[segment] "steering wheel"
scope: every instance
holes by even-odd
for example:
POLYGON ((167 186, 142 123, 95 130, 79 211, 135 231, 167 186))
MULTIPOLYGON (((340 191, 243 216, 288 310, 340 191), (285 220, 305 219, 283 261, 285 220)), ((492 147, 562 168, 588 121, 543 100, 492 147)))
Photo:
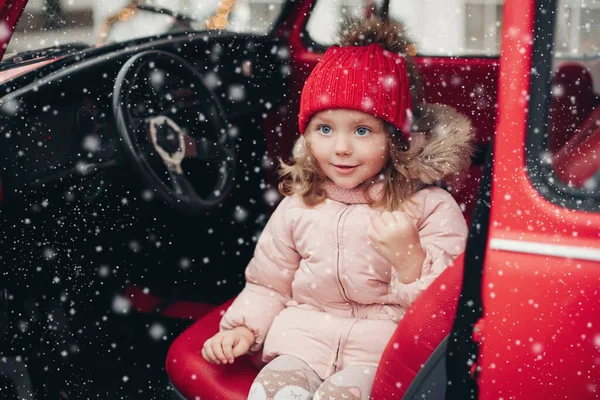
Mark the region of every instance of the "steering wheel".
POLYGON ((163 51, 151 50, 139 53, 128 59, 120 69, 115 82, 113 96, 113 110, 116 121, 116 127, 126 154, 143 181, 160 199, 185 214, 196 215, 214 208, 225 201, 233 186, 235 160, 223 110, 217 98, 205 84, 197 70, 180 57, 163 51))

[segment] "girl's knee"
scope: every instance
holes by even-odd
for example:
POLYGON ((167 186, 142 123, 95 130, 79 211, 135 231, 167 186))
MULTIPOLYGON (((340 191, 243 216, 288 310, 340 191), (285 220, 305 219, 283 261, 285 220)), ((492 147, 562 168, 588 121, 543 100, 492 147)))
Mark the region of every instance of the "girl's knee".
POLYGON ((373 383, 374 375, 377 368, 368 366, 351 366, 327 378, 317 390, 312 400, 328 400, 332 399, 339 400, 366 400, 370 399, 373 383))
POLYGON ((320 383, 316 374, 301 360, 295 357, 289 356, 279 356, 264 367, 259 373, 252 385, 248 396, 248 400, 264 400, 268 399, 281 400, 307 400, 311 398, 316 388, 320 383))
POLYGON ((267 370, 263 375, 261 370, 262 379, 257 379, 252 385, 248 396, 248 400, 265 400, 269 399, 280 400, 309 400, 311 395, 310 388, 306 375, 303 371, 298 370, 286 371, 281 371, 267 370))
POLYGON ((328 399, 360 400, 363 398, 363 394, 360 388, 356 386, 338 386, 333 383, 329 380, 326 380, 317 390, 312 400, 330 400, 328 399))

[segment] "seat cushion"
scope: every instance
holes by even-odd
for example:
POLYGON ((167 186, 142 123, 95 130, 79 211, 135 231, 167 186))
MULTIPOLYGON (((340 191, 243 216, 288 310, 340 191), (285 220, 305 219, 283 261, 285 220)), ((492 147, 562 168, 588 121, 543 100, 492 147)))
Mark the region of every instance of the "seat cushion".
MULTIPOLYGON (((385 350, 378 368, 373 389, 373 399, 400 399, 422 366, 436 348, 450 332, 456 309, 462 278, 464 254, 457 258, 452 266, 448 267, 414 303, 400 322, 385 350)), ((240 400, 245 399, 252 383, 258 373, 257 360, 247 356, 240 357, 231 365, 213 365, 206 362, 201 355, 201 349, 205 341, 218 332, 219 321, 233 299, 218 307, 189 327, 172 344, 167 355, 166 370, 175 388, 188 400, 205 399, 216 399, 240 400)))
POLYGON ((464 258, 464 252, 439 276, 413 304, 400 322, 394 334, 388 343, 381 358, 375 379, 372 395, 372 400, 380 400, 401 399, 415 377, 437 347, 451 331, 455 315, 462 282, 464 258))
POLYGON ((175 339, 168 352, 165 366, 171 382, 186 399, 191 400, 201 399, 228 400, 246 400, 251 384, 259 371, 251 357, 245 356, 237 358, 233 364, 221 365, 214 365, 207 362, 203 359, 201 352, 204 342, 218 332, 221 318, 225 311, 232 303, 233 299, 220 306, 185 330, 180 336, 175 339))

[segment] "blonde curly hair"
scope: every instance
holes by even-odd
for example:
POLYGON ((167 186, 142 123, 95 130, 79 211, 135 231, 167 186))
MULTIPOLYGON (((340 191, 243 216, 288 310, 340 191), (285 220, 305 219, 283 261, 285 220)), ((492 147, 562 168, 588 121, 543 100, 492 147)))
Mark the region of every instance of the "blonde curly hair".
MULTIPOLYGON (((413 123, 411 136, 409 142, 404 138, 403 134, 390 124, 383 122, 388 142, 388 161, 380 173, 360 185, 371 206, 381 206, 390 211, 403 209, 402 204, 414 194, 426 186, 436 183, 448 183, 462 175, 469 166, 474 150, 474 133, 469 118, 447 105, 425 103, 420 106, 420 118, 413 123), (383 198, 377 202, 369 196, 369 189, 379 181, 383 181, 383 198)), ((305 137, 301 136, 294 145, 291 162, 287 163, 280 159, 279 177, 280 175, 279 192, 284 196, 300 195, 306 205, 311 207, 323 202, 327 197, 322 185, 327 178, 313 157, 305 137)))
MULTIPOLYGON (((370 206, 382 206, 388 210, 397 210, 402 208, 401 204, 414 193, 422 188, 421 182, 417 179, 411 179, 406 166, 410 161, 416 147, 411 147, 402 134, 391 125, 383 122, 387 138, 389 152, 386 165, 378 174, 358 186, 363 190, 370 206), (383 198, 377 202, 369 196, 369 189, 381 179, 383 183, 383 198)), ((325 201, 326 194, 321 185, 327 178, 312 155, 310 148, 310 142, 302 135, 295 143, 292 154, 292 159, 288 164, 280 159, 280 167, 279 174, 280 178, 279 191, 283 196, 291 196, 295 194, 299 194, 307 206, 312 207, 325 201)))

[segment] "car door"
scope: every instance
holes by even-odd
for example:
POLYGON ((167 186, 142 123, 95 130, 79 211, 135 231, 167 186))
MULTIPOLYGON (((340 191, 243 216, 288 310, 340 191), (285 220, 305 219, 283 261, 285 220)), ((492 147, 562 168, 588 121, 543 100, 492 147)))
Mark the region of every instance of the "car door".
POLYGON ((600 169, 600 158, 588 156, 593 150, 590 140, 598 141, 600 121, 597 110, 600 103, 599 37, 588 31, 592 25, 597 30, 600 2, 584 3, 544 1, 507 1, 504 14, 505 34, 503 38, 499 84, 498 125, 495 142, 489 230, 481 286, 483 316, 475 326, 473 338, 479 345, 478 357, 471 365, 471 376, 477 379, 479 399, 564 398, 598 398, 600 377, 599 362, 600 336, 600 193, 598 187, 598 173, 589 173, 600 169), (549 143, 564 142, 572 157, 560 157, 560 149, 550 151, 549 143), (567 113, 559 114, 559 103, 564 96, 570 105, 567 113), (570 168, 579 160, 587 160, 583 167, 570 168), (570 129, 552 130, 553 125, 562 124, 570 129), (561 173, 567 168, 573 171, 570 178, 561 173), (583 113, 582 118, 576 122, 574 117, 583 113), (550 133, 565 136, 555 139, 550 133))

